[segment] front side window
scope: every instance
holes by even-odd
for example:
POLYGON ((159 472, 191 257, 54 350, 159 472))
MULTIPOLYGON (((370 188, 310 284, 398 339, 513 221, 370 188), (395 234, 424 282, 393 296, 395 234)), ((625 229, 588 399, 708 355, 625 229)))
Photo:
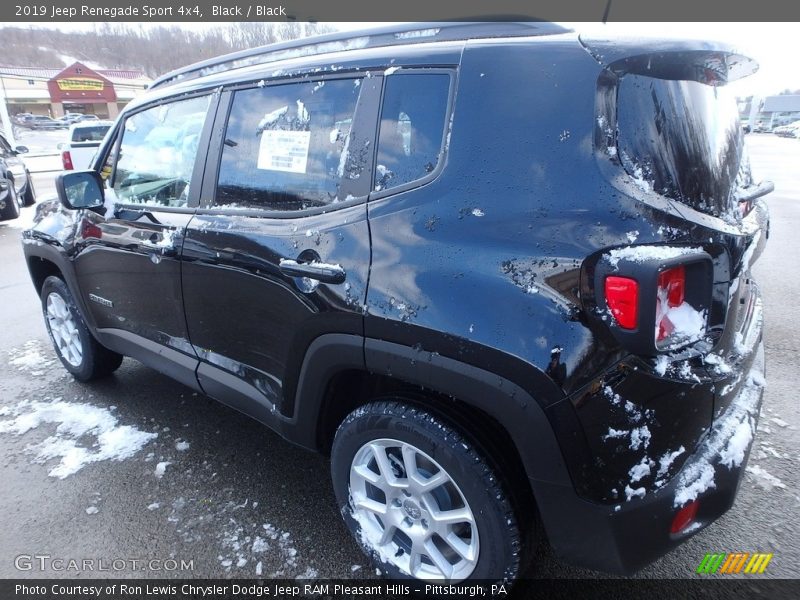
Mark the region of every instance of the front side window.
POLYGON ((134 114, 125 120, 112 187, 120 203, 151 204, 170 207, 182 207, 187 205, 189 188, 198 147, 210 100, 209 95, 163 104, 134 114))
POLYGON ((235 92, 233 99, 222 151, 215 204, 219 207, 234 207, 284 211, 293 211, 325 206, 350 199, 341 190, 340 185, 344 177, 357 178, 359 174, 349 167, 349 145, 356 104, 360 91, 360 79, 337 79, 252 88, 235 92))
POLYGON ((397 187, 425 177, 434 171, 440 159, 448 103, 450 80, 449 75, 441 73, 415 73, 411 74, 391 74, 386 80, 381 118, 375 179, 377 191, 397 187))

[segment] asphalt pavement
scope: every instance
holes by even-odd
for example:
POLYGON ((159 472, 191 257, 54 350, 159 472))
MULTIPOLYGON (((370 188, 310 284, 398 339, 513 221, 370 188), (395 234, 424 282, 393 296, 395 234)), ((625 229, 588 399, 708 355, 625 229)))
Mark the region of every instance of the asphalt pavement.
MULTIPOLYGON (((128 358, 112 378, 88 385, 76 383, 61 368, 47 338, 37 298, 26 271, 19 238, 22 224, 30 219, 31 208, 17 221, 0 225, 0 442, 0 577, 175 576, 209 577, 370 578, 378 576, 346 532, 335 506, 326 459, 291 446, 264 427, 128 358), (106 443, 91 432, 60 420, 51 413, 55 405, 66 405, 117 433, 148 440, 128 455, 121 449, 104 459, 96 451, 106 443), (94 561, 89 573, 69 569, 69 560, 94 561), (22 428, 18 416, 28 414, 31 420, 22 428), (71 463, 77 470, 61 478, 71 463), (25 558, 46 555, 49 559, 25 558)), ((764 577, 796 578, 800 576, 800 536, 798 532, 800 463, 798 398, 800 323, 794 303, 800 296, 797 262, 800 250, 800 141, 767 135, 749 135, 755 174, 775 181, 776 191, 767 199, 772 213, 770 242, 754 273, 764 292, 766 319, 767 391, 748 471, 734 506, 724 517, 636 576, 648 578, 697 578, 694 570, 707 552, 774 552, 764 577)), ((599 577, 594 572, 573 568, 559 561, 541 543, 529 577, 599 577)), ((52 174, 35 175, 38 194, 52 193, 52 174)), ((52 155, 42 168, 51 168, 52 155)))

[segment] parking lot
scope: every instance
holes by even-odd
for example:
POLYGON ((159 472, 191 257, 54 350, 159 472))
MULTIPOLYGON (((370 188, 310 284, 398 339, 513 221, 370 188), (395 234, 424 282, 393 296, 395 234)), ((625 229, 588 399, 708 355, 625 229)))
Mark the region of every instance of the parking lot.
MULTIPOLYGON (((0 578, 79 575, 52 569, 20 571, 17 556, 43 554, 64 559, 124 560, 123 569, 94 573, 100 576, 140 576, 358 578, 377 577, 349 536, 336 510, 326 459, 295 448, 259 424, 127 358, 113 377, 90 385, 78 384, 66 375, 50 347, 37 299, 23 262, 19 231, 32 215, 31 207, 16 221, 0 224, 0 332, 0 482, 0 578), (141 446, 134 451, 103 455, 97 430, 140 436, 141 446), (158 570, 130 560, 184 561, 186 569, 158 570), (72 451, 61 461, 51 458, 55 446, 72 451), (11 427, 24 414, 32 415, 26 427, 11 427), (51 410, 36 410, 45 402, 51 410)), ((800 295, 797 261, 800 245, 800 140, 753 133, 748 136, 755 175, 775 181, 776 191, 767 199, 771 212, 771 240, 754 273, 765 297, 768 389, 746 477, 734 507, 725 517, 637 575, 648 578, 691 578, 704 555, 710 552, 774 552, 766 577, 800 578, 800 528, 796 516, 800 510, 800 409, 795 382, 800 381, 800 321, 792 304, 800 295)), ((61 166, 54 152, 62 132, 20 135, 19 144, 30 145, 33 154, 50 154, 29 159, 39 197, 53 192, 52 171, 61 166)), ((578 578, 599 576, 561 563, 541 543, 529 577, 578 578)))

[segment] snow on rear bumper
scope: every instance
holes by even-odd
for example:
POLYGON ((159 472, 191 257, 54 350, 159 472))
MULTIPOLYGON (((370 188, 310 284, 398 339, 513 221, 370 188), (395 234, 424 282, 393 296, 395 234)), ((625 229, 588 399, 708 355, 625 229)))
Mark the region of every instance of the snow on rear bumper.
POLYGON ((709 434, 698 449, 675 478, 674 506, 678 508, 695 499, 709 489, 715 487, 715 472, 721 468, 736 469, 741 468, 752 444, 765 385, 764 374, 765 361, 763 343, 759 342, 754 361, 746 380, 735 399, 724 413, 716 419, 709 434))
POLYGON ((612 506, 596 504, 579 498, 572 488, 532 481, 538 505, 551 545, 557 554, 573 564, 612 573, 630 574, 651 563, 718 518, 732 506, 743 474, 756 426, 764 388, 764 344, 759 340, 750 371, 736 398, 719 418, 680 469, 663 487, 638 498, 612 506), (695 523, 679 534, 670 534, 670 527, 675 514, 681 506, 694 499, 701 501, 695 523))

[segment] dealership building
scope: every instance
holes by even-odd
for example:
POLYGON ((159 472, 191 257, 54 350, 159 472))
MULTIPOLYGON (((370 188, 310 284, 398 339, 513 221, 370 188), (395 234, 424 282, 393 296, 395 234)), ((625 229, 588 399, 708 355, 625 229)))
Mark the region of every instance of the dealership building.
POLYGON ((57 118, 69 111, 96 115, 102 119, 113 119, 125 105, 146 90, 151 81, 141 72, 133 70, 105 69, 91 69, 79 61, 67 67, 54 69, 23 67, 0 67, 0 91, 5 97, 9 114, 29 113, 57 118))

